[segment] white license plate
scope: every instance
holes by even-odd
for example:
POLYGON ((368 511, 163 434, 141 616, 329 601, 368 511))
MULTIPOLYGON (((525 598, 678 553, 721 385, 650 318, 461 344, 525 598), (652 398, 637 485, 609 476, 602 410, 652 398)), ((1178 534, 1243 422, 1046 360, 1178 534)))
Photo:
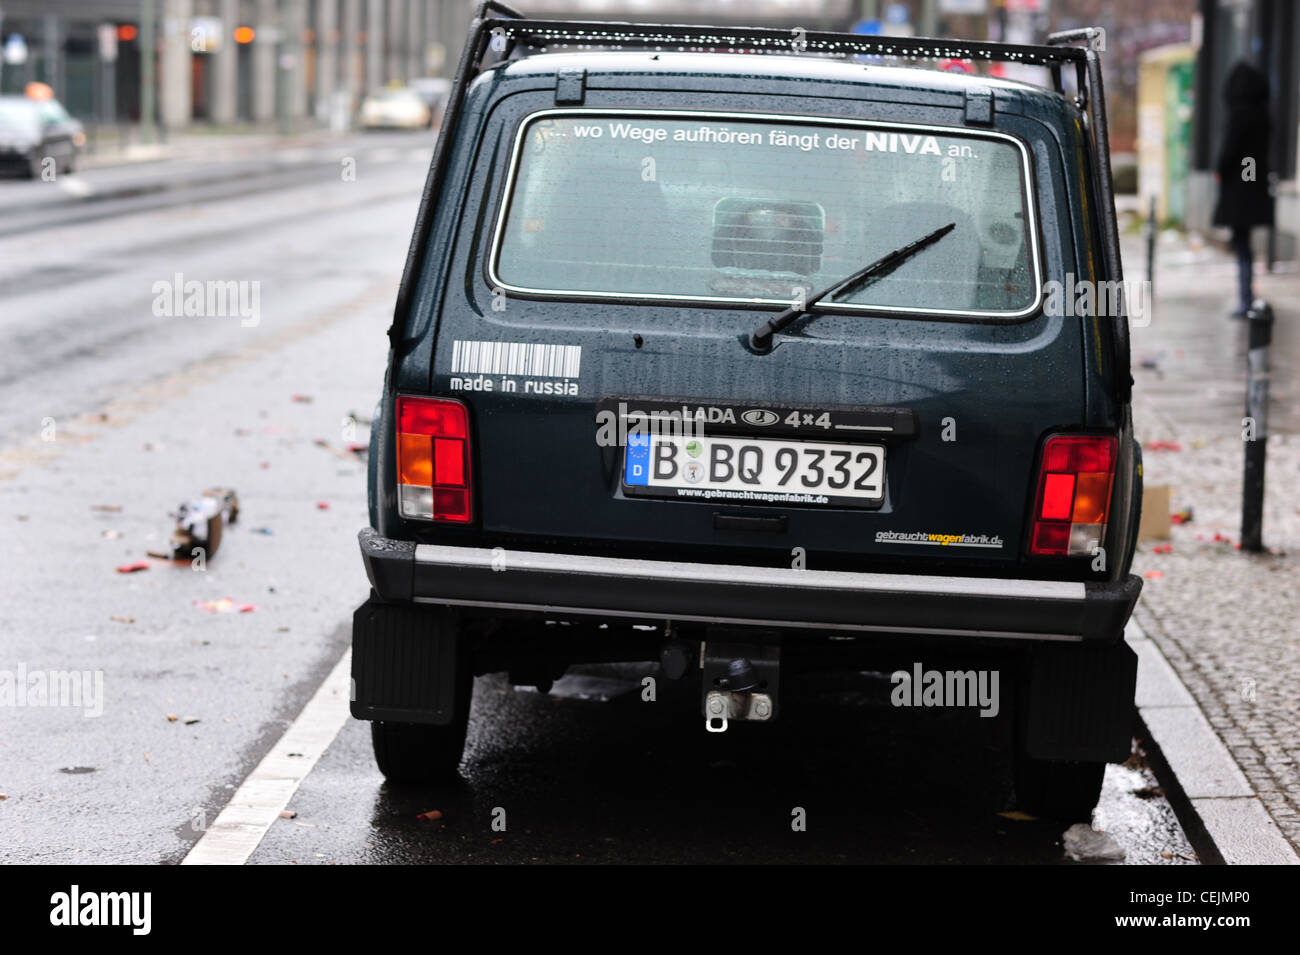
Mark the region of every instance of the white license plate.
POLYGON ((883 502, 885 450, 881 445, 842 444, 773 439, 725 437, 693 437, 650 434, 628 436, 622 483, 627 494, 718 502, 874 506, 883 502))

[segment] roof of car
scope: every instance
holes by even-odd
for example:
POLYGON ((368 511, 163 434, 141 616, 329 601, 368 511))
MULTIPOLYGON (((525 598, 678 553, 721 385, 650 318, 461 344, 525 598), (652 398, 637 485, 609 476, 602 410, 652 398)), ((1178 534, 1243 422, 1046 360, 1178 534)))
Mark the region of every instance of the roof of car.
POLYGON ((655 52, 636 50, 540 53, 509 61, 500 67, 508 76, 553 75, 560 69, 584 69, 589 74, 637 74, 753 77, 907 88, 943 93, 960 94, 974 87, 1011 92, 1028 97, 1061 98, 1055 91, 1028 83, 982 75, 932 69, 865 63, 816 56, 695 52, 655 52))

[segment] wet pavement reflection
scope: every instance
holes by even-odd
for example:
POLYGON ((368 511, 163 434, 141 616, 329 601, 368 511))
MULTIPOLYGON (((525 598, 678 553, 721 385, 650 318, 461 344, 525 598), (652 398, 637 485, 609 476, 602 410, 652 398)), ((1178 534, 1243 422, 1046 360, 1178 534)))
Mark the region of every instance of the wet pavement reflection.
MULTIPOLYGON (((723 734, 707 734, 688 690, 659 681, 657 702, 642 701, 640 677, 650 669, 594 666, 560 680, 548 695, 509 686, 501 675, 478 678, 462 781, 452 786, 389 787, 373 767, 367 726, 351 720, 290 804, 297 817, 277 821, 250 862, 361 863, 695 862, 1054 863, 1067 861, 1062 845, 1063 824, 1011 814, 1009 720, 979 718, 975 711, 892 709, 887 674, 865 674, 787 681, 781 719, 766 725, 735 725, 723 734)), ((1125 766, 1111 766, 1095 820, 1123 850, 1128 863, 1178 864, 1196 859, 1151 771, 1137 757, 1125 766)))

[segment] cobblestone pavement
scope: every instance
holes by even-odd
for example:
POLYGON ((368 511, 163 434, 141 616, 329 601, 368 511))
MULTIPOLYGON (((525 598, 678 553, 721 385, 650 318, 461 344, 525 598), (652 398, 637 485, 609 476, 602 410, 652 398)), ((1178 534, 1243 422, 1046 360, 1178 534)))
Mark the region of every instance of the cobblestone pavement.
MULTIPOLYGON (((1192 508, 1192 522, 1172 527, 1170 540, 1142 542, 1133 569, 1147 578, 1136 619, 1166 655, 1292 845, 1300 849, 1300 580, 1300 355, 1300 272, 1257 276, 1256 293, 1273 303, 1275 315, 1264 527, 1265 554, 1251 555, 1239 551, 1246 323, 1227 318, 1234 282, 1234 266, 1224 253, 1162 242, 1155 279, 1156 301, 1150 325, 1134 329, 1135 425, 1144 447, 1145 484, 1171 486, 1171 511, 1192 508)), ((1124 250, 1129 276, 1140 276, 1145 266, 1144 249, 1136 243, 1124 250)))

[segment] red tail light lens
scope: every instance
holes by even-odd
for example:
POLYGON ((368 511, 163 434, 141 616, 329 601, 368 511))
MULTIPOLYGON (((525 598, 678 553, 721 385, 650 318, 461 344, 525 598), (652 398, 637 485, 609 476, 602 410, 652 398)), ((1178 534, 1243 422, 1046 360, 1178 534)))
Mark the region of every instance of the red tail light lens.
POLYGON ((403 518, 422 520, 468 522, 472 520, 470 439, 467 408, 462 402, 448 399, 397 397, 397 464, 399 511, 403 518))
POLYGON ((1083 556, 1092 554, 1104 538, 1114 473, 1116 439, 1108 436, 1078 435, 1057 435, 1048 439, 1044 447, 1037 485, 1029 553, 1040 556, 1083 556))

